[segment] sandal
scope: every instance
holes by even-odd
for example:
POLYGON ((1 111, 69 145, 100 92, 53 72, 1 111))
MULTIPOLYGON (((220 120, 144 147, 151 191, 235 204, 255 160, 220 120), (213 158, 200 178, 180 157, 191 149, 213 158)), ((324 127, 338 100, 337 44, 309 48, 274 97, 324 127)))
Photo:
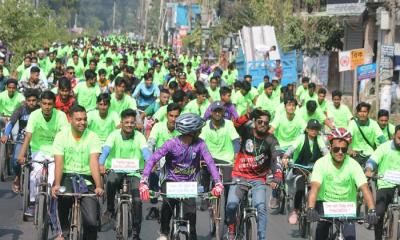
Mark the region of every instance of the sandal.
POLYGON ((20 187, 18 182, 16 181, 14 181, 12 185, 12 191, 17 194, 18 193, 20 192, 20 187))

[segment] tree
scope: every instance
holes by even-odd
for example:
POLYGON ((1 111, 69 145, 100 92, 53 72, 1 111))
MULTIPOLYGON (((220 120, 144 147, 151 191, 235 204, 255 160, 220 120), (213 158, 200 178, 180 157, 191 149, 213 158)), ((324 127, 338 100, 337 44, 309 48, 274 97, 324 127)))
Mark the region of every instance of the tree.
POLYGON ((68 41, 71 37, 66 30, 65 24, 65 19, 60 18, 52 11, 48 8, 42 6, 37 12, 29 1, 9 0, 4 0, 3 4, 0 4, 0 34, 1 38, 10 48, 15 55, 12 60, 14 64, 11 66, 14 67, 20 63, 26 51, 40 48, 46 45, 48 46, 55 41, 68 41))

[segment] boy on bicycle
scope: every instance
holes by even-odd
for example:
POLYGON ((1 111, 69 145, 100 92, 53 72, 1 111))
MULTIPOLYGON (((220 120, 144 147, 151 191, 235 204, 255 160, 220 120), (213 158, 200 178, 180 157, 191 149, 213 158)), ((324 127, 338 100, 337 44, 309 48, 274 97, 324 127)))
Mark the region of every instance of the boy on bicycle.
MULTIPOLYGON (((153 154, 146 163, 139 188, 141 200, 150 200, 150 195, 148 183, 149 175, 153 168, 160 159, 165 156, 165 178, 162 184, 162 191, 165 192, 166 188, 166 182, 192 182, 197 181, 200 169, 200 160, 204 159, 215 183, 215 185, 211 192, 215 196, 219 196, 223 193, 224 188, 212 157, 208 151, 205 142, 199 138, 200 133, 202 128, 205 124, 204 120, 198 115, 190 113, 186 113, 179 116, 176 120, 175 129, 182 134, 167 141, 157 150, 153 154)), ((162 205, 161 214, 161 231, 159 240, 167 240, 170 230, 170 222, 173 212, 174 207, 177 203, 176 199, 165 198, 162 205)), ((185 218, 190 221, 190 239, 197 240, 196 227, 196 203, 194 198, 183 200, 183 206, 185 214, 185 218)))

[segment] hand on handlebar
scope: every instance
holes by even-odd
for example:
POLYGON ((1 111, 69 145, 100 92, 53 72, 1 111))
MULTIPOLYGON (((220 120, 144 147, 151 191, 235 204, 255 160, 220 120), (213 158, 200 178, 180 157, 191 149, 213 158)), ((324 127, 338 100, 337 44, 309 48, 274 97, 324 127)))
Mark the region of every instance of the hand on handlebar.
POLYGON ((284 168, 287 168, 288 167, 289 157, 288 155, 284 154, 282 158, 282 164, 284 168))
POLYGON ((223 185, 220 181, 218 184, 217 182, 211 191, 212 195, 216 197, 220 197, 221 195, 222 193, 223 195, 224 187, 223 185))
POLYGON ((142 181, 139 185, 139 188, 140 198, 142 201, 146 201, 150 200, 150 193, 148 185, 146 183, 142 183, 142 181))
POLYGON ((378 221, 378 217, 376 213, 376 210, 374 209, 369 209, 368 211, 367 220, 370 225, 375 225, 378 221))
POLYGON ((275 177, 270 184, 270 185, 272 189, 276 189, 279 188, 279 187, 282 182, 282 180, 280 179, 275 177))
POLYGON ((100 165, 99 167, 99 171, 101 174, 105 174, 106 173, 106 169, 105 169, 104 165, 100 165))
POLYGON ((4 135, 1 137, 1 143, 5 144, 7 142, 8 138, 8 136, 4 135))
POLYGON ((319 214, 316 209, 312 208, 309 208, 307 211, 307 219, 311 222, 315 222, 319 221, 320 217, 319 214))
POLYGON ((97 196, 102 196, 104 193, 104 189, 100 187, 96 187, 94 191, 97 196))
POLYGON ((18 157, 18 163, 21 165, 25 164, 25 157, 18 157))
POLYGON ((57 199, 57 196, 59 192, 60 186, 58 185, 56 185, 52 187, 51 190, 51 194, 54 199, 57 199))

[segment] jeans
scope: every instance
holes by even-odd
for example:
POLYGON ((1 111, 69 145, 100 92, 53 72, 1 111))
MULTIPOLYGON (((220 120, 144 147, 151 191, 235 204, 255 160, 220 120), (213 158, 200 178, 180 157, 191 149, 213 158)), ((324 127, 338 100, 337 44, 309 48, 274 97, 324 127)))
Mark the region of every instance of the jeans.
MULTIPOLYGON (((252 205, 257 209, 258 223, 258 240, 264 240, 266 237, 266 227, 267 221, 266 206, 265 201, 266 203, 266 187, 263 181, 259 180, 241 179, 239 180, 246 181, 254 187, 251 189, 252 199, 252 205)), ((236 217, 237 209, 241 200, 237 193, 237 185, 232 185, 229 190, 226 208, 226 213, 225 218, 227 226, 236 222, 236 217)), ((239 178, 233 178, 233 181, 237 181, 239 178)))
POLYGON ((382 238, 383 230, 383 226, 384 216, 386 211, 389 204, 392 203, 393 195, 394 197, 395 188, 385 188, 381 189, 376 190, 376 213, 378 217, 378 221, 374 228, 375 234, 375 240, 381 240, 382 238))
MULTIPOLYGON (((329 228, 331 227, 332 223, 328 222, 323 222, 321 221, 317 223, 316 234, 316 240, 324 240, 328 239, 329 233, 329 228)), ((355 240, 356 238, 356 234, 355 227, 354 223, 350 222, 349 223, 345 223, 343 227, 343 235, 345 240, 355 240)), ((321 201, 317 201, 316 206, 316 208, 320 215, 323 216, 323 204, 321 201)))
MULTIPOLYGON (((132 197, 132 200, 133 232, 134 237, 138 237, 140 234, 142 218, 142 203, 140 199, 140 195, 138 189, 140 180, 137 176, 129 177, 132 197)), ((114 213, 114 203, 116 192, 120 190, 123 182, 124 174, 120 174, 112 172, 107 175, 107 210, 114 213)))
POLYGON ((294 197, 294 209, 298 211, 301 207, 301 202, 303 198, 305 193, 304 188, 305 190, 305 179, 303 174, 300 174, 295 171, 291 171, 286 177, 286 183, 288 187, 288 193, 292 196, 294 197))
POLYGON ((15 143, 14 148, 14 155, 13 153, 12 163, 15 175, 18 176, 20 176, 21 172, 21 166, 18 162, 18 156, 21 150, 22 144, 23 143, 15 143))

